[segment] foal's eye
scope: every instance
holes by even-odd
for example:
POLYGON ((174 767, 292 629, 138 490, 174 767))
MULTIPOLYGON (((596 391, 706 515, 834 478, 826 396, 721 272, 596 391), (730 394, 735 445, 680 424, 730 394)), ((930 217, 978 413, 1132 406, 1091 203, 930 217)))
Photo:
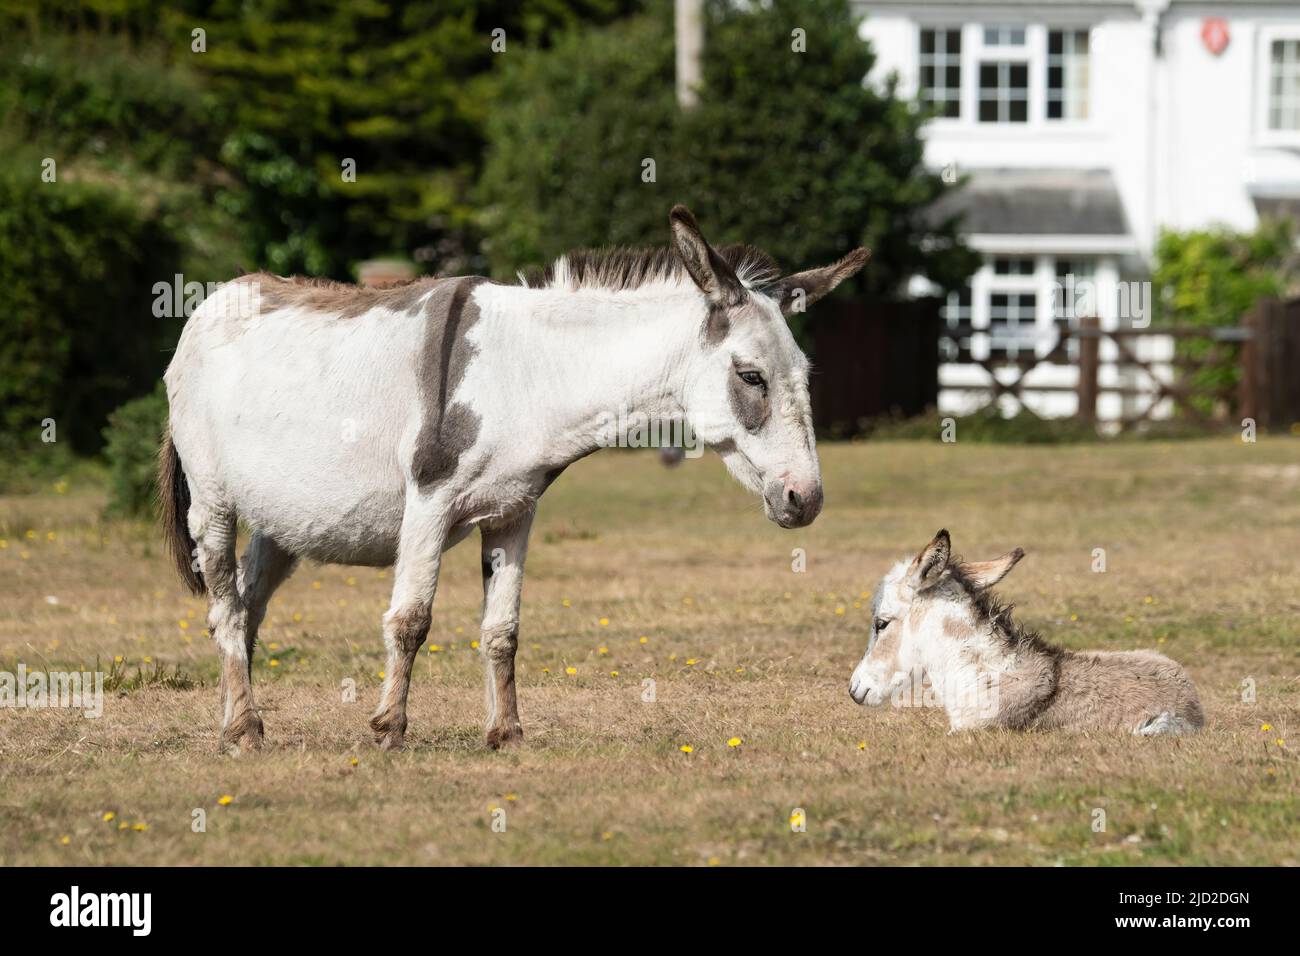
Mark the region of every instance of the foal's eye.
POLYGON ((761 387, 765 385, 765 381, 761 373, 757 371, 744 371, 738 373, 740 377, 746 384, 756 387, 761 387))
POLYGON ((890 622, 887 619, 879 618, 875 622, 875 628, 877 631, 881 631, 887 627, 890 622))

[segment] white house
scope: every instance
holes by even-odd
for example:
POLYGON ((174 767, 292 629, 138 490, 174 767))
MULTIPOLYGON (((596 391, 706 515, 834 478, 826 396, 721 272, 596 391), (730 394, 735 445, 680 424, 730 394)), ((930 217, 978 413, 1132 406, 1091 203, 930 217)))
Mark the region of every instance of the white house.
MULTIPOLYGON (((970 360, 1014 361, 1025 349, 1046 356, 1055 340, 1053 323, 1070 324, 1091 310, 1107 329, 1149 319, 1146 280, 1158 231, 1222 225, 1251 230, 1262 214, 1300 211, 1300 1, 1222 0, 1212 3, 1171 0, 1005 0, 997 3, 947 0, 940 2, 871 2, 858 5, 866 16, 860 31, 873 45, 878 60, 869 83, 896 72, 903 95, 918 97, 940 113, 926 126, 926 163, 967 184, 939 203, 935 214, 964 213, 968 243, 985 256, 966 293, 950 296, 943 316, 956 337, 940 370, 940 409, 959 412, 978 404, 977 394, 963 389, 988 382, 988 372, 970 360)), ((1076 381, 1070 353, 1030 371, 1025 382, 1064 388, 1076 381)), ((1044 414, 1073 414, 1076 399, 1068 390, 1028 397, 1029 406, 1044 414)), ((1112 394, 1101 397, 1100 417, 1116 418, 1131 400, 1112 394)), ((1142 358, 1168 357, 1168 339, 1142 338, 1142 358)), ((1103 385, 1137 382, 1138 372, 1104 368, 1103 385)), ((1113 344, 1103 341, 1102 361, 1116 357, 1113 344)), ((1017 370, 1005 367, 996 374, 1014 379, 1017 370)))

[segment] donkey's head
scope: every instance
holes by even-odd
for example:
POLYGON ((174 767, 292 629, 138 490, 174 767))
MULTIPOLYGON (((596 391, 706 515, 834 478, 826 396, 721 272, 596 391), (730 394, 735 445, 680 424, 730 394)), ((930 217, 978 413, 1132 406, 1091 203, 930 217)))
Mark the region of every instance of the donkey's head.
POLYGON ((852 675, 849 691, 856 703, 877 706, 921 671, 981 651, 982 642, 987 644, 988 609, 981 606, 981 597, 1010 571, 1025 553, 1019 548, 991 561, 962 563, 952 561, 950 536, 944 529, 912 560, 898 563, 881 579, 872 600, 871 632, 866 652, 852 675))
POLYGON ((749 285, 705 239, 688 208, 678 205, 671 212, 673 247, 702 296, 700 337, 689 355, 683 407, 699 438, 719 452, 733 476, 763 498, 766 515, 783 528, 804 527, 813 521, 822 507, 823 493, 813 431, 808 386, 808 365, 783 316, 823 297, 864 265, 870 252, 859 248, 833 265, 772 280, 761 286, 749 285))

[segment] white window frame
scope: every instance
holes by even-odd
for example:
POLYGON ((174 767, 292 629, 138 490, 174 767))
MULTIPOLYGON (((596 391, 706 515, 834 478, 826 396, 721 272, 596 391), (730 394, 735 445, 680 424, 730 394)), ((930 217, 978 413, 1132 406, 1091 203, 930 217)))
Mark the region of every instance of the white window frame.
POLYGON ((1256 55, 1256 141, 1261 146, 1300 147, 1300 129, 1290 130, 1274 130, 1269 127, 1269 116, 1271 101, 1271 52, 1274 41, 1285 41, 1300 42, 1300 26, 1294 23, 1262 25, 1258 31, 1256 55))
POLYGON ((923 17, 913 21, 911 58, 914 88, 919 100, 920 92, 920 33, 922 29, 950 30, 960 28, 962 35, 960 106, 958 117, 934 117, 928 121, 939 128, 1004 132, 1013 131, 1031 131, 1037 134, 1057 131, 1074 133, 1096 129, 1095 63, 1096 51, 1095 23, 1071 18, 1056 18, 1049 22, 1029 20, 1013 21, 995 17, 962 23, 953 18, 923 17), (1082 119, 1047 119, 1047 88, 1048 30, 1085 31, 1089 32, 1089 49, 1088 116, 1082 119), (984 61, 1025 63, 1028 68, 1028 116, 1026 122, 979 121, 978 117, 979 101, 979 64, 984 61), (985 27, 1024 27, 1026 40, 1023 46, 986 45, 984 40, 985 27))

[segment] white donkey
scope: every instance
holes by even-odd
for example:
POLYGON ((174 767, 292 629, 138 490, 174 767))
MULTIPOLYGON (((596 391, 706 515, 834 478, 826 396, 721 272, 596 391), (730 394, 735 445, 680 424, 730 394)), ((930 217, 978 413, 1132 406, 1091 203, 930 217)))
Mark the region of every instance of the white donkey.
POLYGON ((872 600, 872 633, 864 656, 851 677, 850 694, 858 704, 878 705, 910 684, 917 688, 922 673, 929 678, 936 700, 948 713, 951 730, 985 728, 1099 730, 1126 730, 1141 735, 1174 735, 1198 731, 1205 721, 1193 682, 1177 663, 1156 652, 1073 652, 1050 644, 1020 626, 990 591, 1025 554, 1020 548, 991 561, 966 563, 952 560, 949 533, 943 529, 911 562, 899 562, 881 581, 872 600))
POLYGON ((617 415, 686 420, 743 484, 763 498, 766 516, 784 528, 804 527, 820 512, 823 496, 807 386, 808 365, 781 314, 815 301, 861 268, 870 253, 861 248, 830 266, 781 278, 765 255, 749 247, 711 248, 685 206, 671 210, 671 248, 577 253, 561 258, 533 285, 509 286, 474 277, 428 280, 381 290, 258 274, 225 284, 187 323, 165 377, 171 413, 160 468, 165 531, 181 575, 195 594, 210 593, 208 622, 222 659, 222 748, 259 745, 264 731, 251 692, 251 658, 270 596, 299 560, 396 567, 391 604, 382 621, 388 661, 381 701, 369 725, 385 749, 403 745, 412 663, 428 632, 442 553, 480 527, 485 594, 480 639, 487 670, 487 743, 494 748, 521 740, 514 675, 525 550, 537 500, 566 466, 608 443, 608 422, 617 415), (248 551, 236 565, 236 517, 252 530, 248 551))

